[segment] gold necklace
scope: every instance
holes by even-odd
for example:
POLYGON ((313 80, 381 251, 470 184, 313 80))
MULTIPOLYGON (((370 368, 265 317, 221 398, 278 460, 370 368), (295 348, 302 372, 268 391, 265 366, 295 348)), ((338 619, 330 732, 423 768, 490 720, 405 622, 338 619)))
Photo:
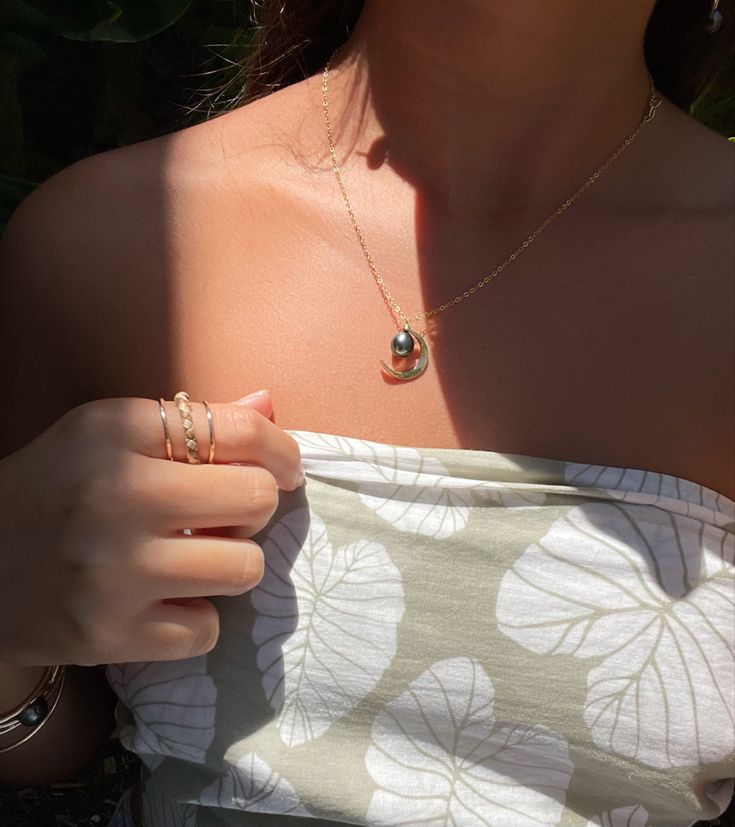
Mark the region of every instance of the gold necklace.
POLYGON ((322 101, 326 122, 327 134, 334 172, 353 227, 367 261, 370 270, 384 297, 403 321, 405 326, 391 340, 391 351, 395 356, 406 357, 413 354, 418 344, 419 350, 418 359, 412 368, 403 371, 391 369, 381 360, 382 369, 399 380, 411 380, 422 374, 428 365, 428 349, 423 335, 410 326, 410 322, 429 318, 468 298, 487 284, 520 255, 551 222, 572 205, 581 194, 598 179, 604 171, 633 141, 645 124, 652 120, 662 100, 655 90, 653 80, 649 71, 649 94, 646 113, 636 128, 574 194, 567 199, 548 217, 542 222, 526 240, 487 276, 449 301, 430 310, 420 313, 409 319, 398 305, 378 272, 357 222, 342 179, 335 149, 327 99, 328 72, 333 59, 334 53, 323 70, 322 101))

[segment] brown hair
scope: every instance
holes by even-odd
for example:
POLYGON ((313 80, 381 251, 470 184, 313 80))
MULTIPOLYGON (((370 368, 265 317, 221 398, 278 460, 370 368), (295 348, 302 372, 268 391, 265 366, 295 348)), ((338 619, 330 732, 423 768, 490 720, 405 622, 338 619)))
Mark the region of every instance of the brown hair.
MULTIPOLYGON (((211 111, 216 113, 237 107, 313 74, 322 69, 336 47, 347 39, 363 8, 364 0, 252 0, 251 48, 232 76, 209 96, 211 111)), ((688 111, 722 69, 733 49, 735 0, 719 0, 723 23, 719 31, 711 35, 704 30, 714 0, 657 0, 646 30, 644 47, 646 61, 657 88, 677 106, 688 111)))

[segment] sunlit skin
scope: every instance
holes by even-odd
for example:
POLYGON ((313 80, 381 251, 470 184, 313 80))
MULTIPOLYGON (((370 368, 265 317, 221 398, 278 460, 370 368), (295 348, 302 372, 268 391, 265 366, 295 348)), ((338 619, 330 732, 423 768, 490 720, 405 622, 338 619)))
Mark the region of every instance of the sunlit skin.
MULTIPOLYGON (((320 75, 208 123, 99 157, 78 172, 87 186, 115 187, 116 199, 106 202, 99 238, 84 240, 84 254, 55 264, 64 277, 89 273, 79 295, 63 294, 81 366, 95 376, 97 394, 160 394, 161 386, 190 384, 192 394, 221 400, 241 395, 243 381, 273 390, 279 425, 352 433, 407 444, 458 445, 654 468, 733 492, 723 447, 732 445, 728 371, 733 177, 732 146, 664 100, 653 122, 578 203, 547 229, 515 263, 476 296, 433 318, 430 328, 431 369, 418 381, 394 387, 379 371, 396 328, 359 248, 331 171, 321 106, 320 75), (324 406, 324 398, 343 398, 345 375, 349 375, 350 405, 324 406), (87 343, 111 338, 120 346, 92 350, 87 343), (701 427, 701 398, 709 398, 707 428, 701 427), (407 408, 426 412, 420 424, 403 413, 407 408), (707 317, 709 336, 688 324, 707 317), (464 410, 493 410, 466 422, 464 410), (678 437, 695 429, 699 435, 687 445, 678 437)), ((642 32, 651 3, 602 3, 591 16, 580 3, 455 3, 448 18, 445 3, 386 3, 368 0, 358 28, 331 74, 330 99, 345 182, 378 269, 408 316, 442 303, 488 273, 584 180, 639 122, 648 85, 641 57, 642 32), (369 83, 378 71, 381 89, 365 101, 354 91, 356 75, 369 83), (347 60, 378 37, 380 61, 347 60), (389 158, 379 166, 370 151, 378 140, 389 158), (392 65, 412 54, 414 73, 392 65), (454 122, 435 116, 451 109, 454 122)))
POLYGON ((545 215, 565 198, 574 182, 582 181, 639 121, 649 92, 642 43, 653 0, 598 3, 592 14, 588 3, 578 0, 542 4, 529 0, 511 3, 465 0, 456 3, 411 1, 368 0, 350 42, 341 49, 330 86, 350 91, 349 106, 341 95, 342 130, 352 129, 364 147, 385 134, 390 167, 396 168, 428 197, 442 221, 506 219, 511 227, 537 210, 545 215), (364 93, 369 90, 370 98, 363 111, 364 93))
MULTIPOLYGON (((513 265, 472 298, 436 316, 426 325, 430 359, 426 373, 411 382, 390 381, 380 369, 397 329, 355 238, 331 168, 321 105, 321 74, 202 125, 89 159, 47 183, 18 263, 16 326, 24 332, 14 409, 23 412, 7 423, 8 445, 17 450, 78 403, 105 397, 160 397, 185 388, 193 399, 229 401, 258 388, 270 388, 277 426, 335 433, 404 445, 473 448, 657 471, 683 477, 735 498, 734 362, 732 345, 733 195, 732 145, 664 100, 651 124, 575 205, 544 231, 513 265)), ((345 184, 377 268, 408 317, 447 301, 491 271, 596 169, 641 120, 648 88, 641 41, 652 3, 613 0, 548 2, 368 0, 357 30, 339 54, 330 77, 330 102, 345 184)), ((42 773, 45 761, 67 761, 62 750, 50 751, 40 732, 24 754, 42 773)), ((154 406, 148 426, 163 442, 154 406)))

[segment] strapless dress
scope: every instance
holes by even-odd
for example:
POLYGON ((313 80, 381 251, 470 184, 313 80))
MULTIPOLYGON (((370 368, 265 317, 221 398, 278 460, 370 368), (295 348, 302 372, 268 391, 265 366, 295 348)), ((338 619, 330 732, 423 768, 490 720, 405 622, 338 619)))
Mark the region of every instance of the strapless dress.
MULTIPOLYGON (((209 654, 174 662, 111 664, 106 673, 116 695, 120 739, 142 762, 142 813, 145 827, 287 827, 351 825, 489 827, 683 827, 718 816, 730 802, 735 774, 735 502, 693 482, 660 473, 466 449, 404 447, 325 433, 289 430, 301 448, 307 483, 295 492, 282 492, 277 512, 255 539, 263 548, 267 570, 258 586, 240 597, 213 597, 221 618, 220 640, 209 654)), ((123 825, 129 817, 129 799, 122 800, 112 824, 123 825)))

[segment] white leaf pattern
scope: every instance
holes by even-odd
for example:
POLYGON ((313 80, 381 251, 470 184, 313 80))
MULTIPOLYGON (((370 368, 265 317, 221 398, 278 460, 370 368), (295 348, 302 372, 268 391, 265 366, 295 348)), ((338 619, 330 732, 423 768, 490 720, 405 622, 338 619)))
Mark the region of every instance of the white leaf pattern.
POLYGON ((473 497, 473 503, 479 504, 482 497, 493 500, 500 507, 517 509, 524 508, 538 508, 546 503, 546 492, 534 490, 537 486, 530 484, 512 484, 504 482, 481 482, 472 487, 473 497))
POLYGON ((558 824, 564 807, 565 795, 574 770, 565 737, 542 725, 495 725, 493 684, 477 660, 463 656, 440 661, 413 681, 404 693, 388 703, 376 717, 372 727, 372 743, 365 757, 368 770, 378 788, 371 797, 366 823, 388 827, 420 824, 429 827, 538 827, 558 824))
MULTIPOLYGON (((493 720, 493 686, 478 661, 456 656, 423 672, 436 657, 417 648, 414 681, 407 687, 401 671, 364 678, 360 662, 341 664, 364 648, 364 638, 347 643, 345 634, 327 665, 336 681, 324 680, 325 665, 308 653, 309 625, 330 630, 317 606, 332 582, 328 561, 369 539, 333 551, 323 525, 315 524, 314 565, 293 566, 307 532, 290 522, 271 595, 262 594, 263 636, 255 679, 270 687, 270 702, 283 713, 293 697, 291 723, 279 714, 272 732, 255 734, 269 763, 250 751, 233 766, 234 756, 251 747, 226 725, 240 710, 223 709, 216 745, 213 735, 216 687, 205 670, 229 667, 227 657, 155 664, 110 665, 106 674, 122 702, 118 712, 122 742, 152 768, 164 765, 144 787, 143 811, 146 827, 194 827, 195 822, 239 818, 222 810, 249 809, 239 820, 261 819, 254 811, 309 816, 304 804, 352 823, 513 827, 590 822, 585 827, 647 827, 647 821, 681 827, 671 813, 683 810, 681 826, 725 810, 732 795, 735 616, 735 541, 716 527, 735 533, 735 502, 687 480, 656 473, 481 452, 461 454, 388 445, 329 434, 295 431, 308 477, 324 481, 313 489, 333 536, 371 537, 369 507, 377 517, 372 523, 398 563, 410 536, 393 545, 386 539, 386 526, 421 537, 456 536, 456 543, 491 542, 496 564, 508 566, 497 596, 497 622, 504 635, 540 657, 540 675, 564 665, 563 677, 588 682, 557 708, 547 693, 538 695, 543 713, 516 715, 512 696, 497 700, 512 725, 493 720), (550 519, 568 514, 518 557, 515 544, 527 533, 527 545, 540 536, 539 521, 497 512, 497 527, 511 530, 489 536, 470 511, 486 504, 516 510, 548 503, 550 519), (595 757, 570 794, 567 742, 583 737, 585 720, 592 740, 610 755, 579 742, 575 760, 595 757), (349 783, 320 786, 313 774, 322 755, 340 756, 349 783), (398 678, 402 692, 373 719, 372 747, 361 723, 398 678), (304 744, 358 705, 359 710, 314 747, 278 747, 276 729, 285 743, 304 744), (375 788, 349 769, 360 755, 371 761, 375 788), (636 771, 636 764, 660 767, 667 776, 664 799, 649 770, 636 771), (389 497, 401 499, 410 516, 384 508, 389 497), (623 754, 631 785, 605 767, 620 766, 623 754), (560 733, 527 722, 550 722, 560 733), (199 764, 178 775, 178 763, 199 764), (616 799, 599 803, 600 790, 616 799), (501 812, 512 797, 514 812, 501 812), (692 769, 666 774, 670 766, 692 769), (595 804, 581 803, 589 792, 595 804)), ((379 612, 374 586, 365 599, 370 609, 363 623, 363 598, 349 599, 359 618, 357 633, 375 637, 389 664, 395 653, 396 628, 386 632, 384 619, 403 615, 403 596, 400 584, 379 612)), ((443 648, 466 616, 461 613, 436 630, 443 648)), ((408 621, 401 635, 424 633, 408 621)), ((124 799, 115 819, 126 819, 124 799)), ((346 596, 337 609, 349 612, 346 596)), ((356 627, 339 622, 343 632, 356 627)))
MULTIPOLYGON (((344 479, 357 480, 360 499, 369 508, 399 531, 427 536, 439 540, 448 538, 466 526, 472 501, 470 490, 465 487, 453 487, 453 479, 439 460, 430 456, 423 456, 417 449, 337 436, 303 432, 291 432, 303 449, 318 450, 323 455, 344 460, 344 479)), ((330 478, 337 478, 337 472, 331 471, 330 478)))
POLYGON ((141 806, 143 827, 195 827, 197 809, 197 805, 190 803, 181 803, 169 796, 164 788, 153 779, 149 779, 141 788, 141 806))
POLYGON ((333 723, 346 715, 375 687, 395 655, 397 626, 405 612, 401 575, 381 544, 362 539, 333 550, 323 521, 312 511, 297 508, 277 522, 263 543, 266 567, 263 579, 250 595, 258 615, 253 627, 253 639, 258 647, 257 662, 266 696, 279 715, 278 726, 282 740, 291 747, 321 736, 333 723), (304 535, 304 525, 310 525, 302 546, 298 538, 304 535))
MULTIPOLYGON (((607 811, 587 822, 586 827, 647 827, 648 821, 648 811, 641 805, 633 805, 627 807, 617 808, 608 813, 607 811)), ((689 824, 688 820, 681 824, 689 824)), ((673 824, 669 827, 676 827, 673 824)))
POLYGON ((124 727, 119 736, 124 747, 138 754, 151 770, 159 765, 165 755, 200 763, 204 762, 207 749, 214 738, 216 688, 213 680, 206 672, 206 654, 189 660, 114 664, 107 665, 107 678, 118 697, 133 714, 134 725, 124 727))
POLYGON ((108 822, 106 827, 133 827, 134 823, 134 818, 132 808, 132 787, 128 787, 122 794, 118 800, 113 813, 108 822))
POLYGON ((204 805, 222 807, 247 811, 277 813, 282 815, 301 816, 308 817, 312 815, 302 804, 292 785, 269 766, 262 758, 251 752, 241 757, 234 766, 230 766, 226 775, 207 786, 200 795, 200 802, 204 805))
POLYGON ((671 512, 704 520, 716 526, 727 526, 735 519, 735 502, 713 490, 679 477, 645 470, 574 463, 565 463, 565 480, 572 485, 582 488, 593 488, 602 490, 612 498, 634 503, 660 506, 671 512))
POLYGON ((730 580, 706 575, 730 564, 735 538, 720 529, 687 517, 642 505, 591 503, 573 508, 553 524, 541 540, 524 551, 501 580, 496 603, 496 619, 501 632, 536 654, 562 654, 582 658, 605 658, 588 673, 584 718, 598 747, 658 768, 688 766, 721 760, 735 748, 735 612, 735 597, 730 580))
POLYGON ((444 466, 434 457, 423 457, 415 449, 390 446, 382 446, 382 451, 376 451, 377 461, 374 467, 375 473, 379 478, 372 482, 361 484, 358 489, 361 501, 378 515, 400 531, 428 536, 438 540, 446 539, 466 526, 472 500, 469 492, 462 489, 446 488, 432 480, 431 486, 422 481, 422 475, 429 474, 439 477, 446 473, 444 466), (409 452, 411 463, 417 467, 411 480, 406 479, 406 466, 409 452))

